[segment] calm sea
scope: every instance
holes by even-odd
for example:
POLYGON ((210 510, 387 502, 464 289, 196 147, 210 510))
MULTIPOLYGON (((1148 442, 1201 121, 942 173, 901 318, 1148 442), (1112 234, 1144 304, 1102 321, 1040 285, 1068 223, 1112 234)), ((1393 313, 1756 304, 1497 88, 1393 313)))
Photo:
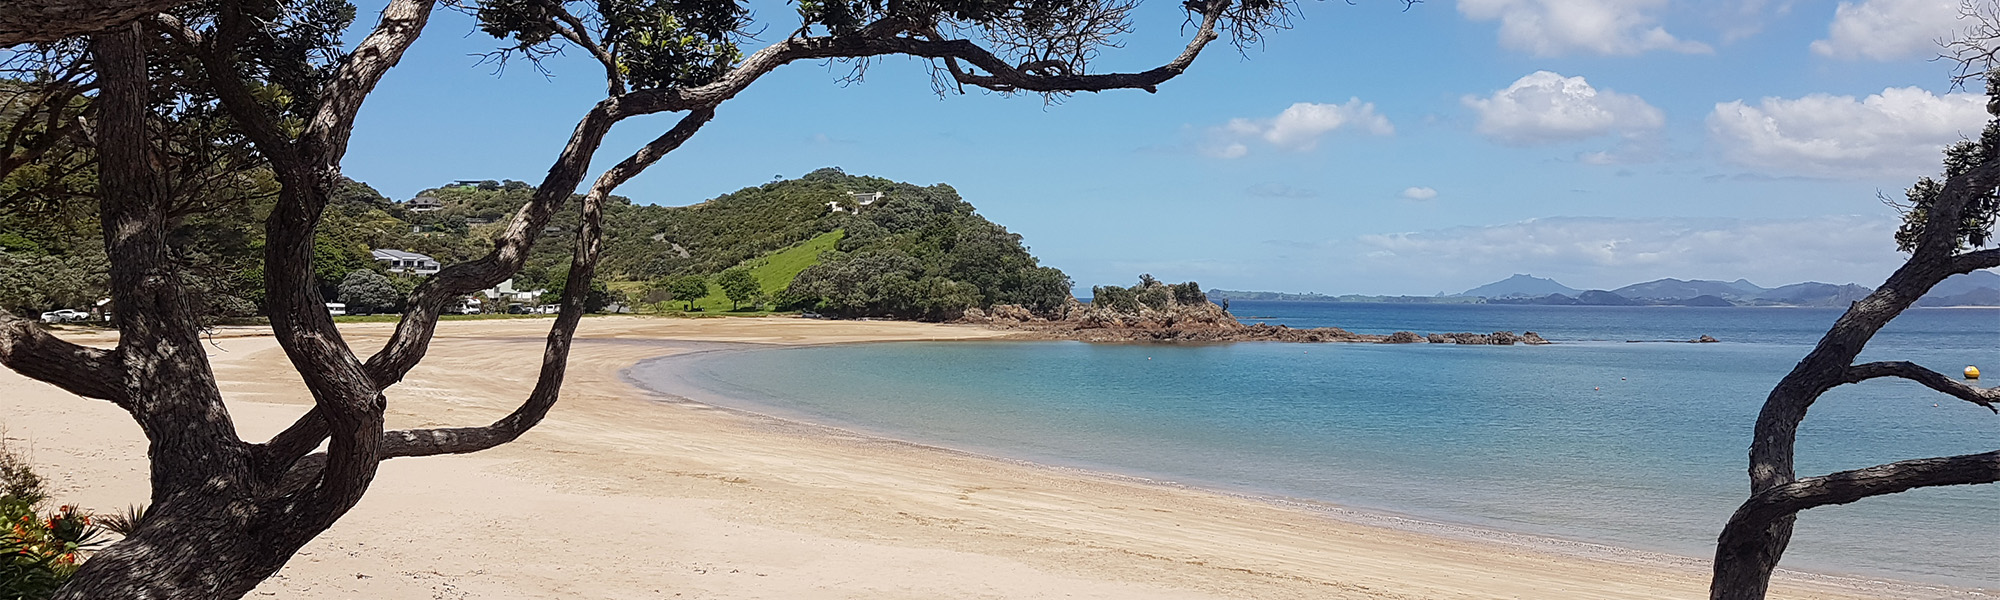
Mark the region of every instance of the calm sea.
MULTIPOLYGON (((1065 342, 889 343, 716 353, 635 367, 633 377, 671 393, 953 448, 1238 491, 1310 499, 1505 530, 1706 558, 1722 523, 1747 492, 1745 454, 1754 416, 1771 385, 1799 360, 1840 311, 1791 308, 1448 306, 1241 301, 1231 309, 1246 320, 1303 327, 1337 326, 1361 333, 1535 331, 1559 344, 1539 347, 1252 343, 1194 346, 1098 345, 1065 342), (1687 340, 1706 334, 1723 340, 1719 344, 1630 343, 1626 340, 1687 340)), ((1805 513, 1785 564, 1791 567, 2000 589, 2000 484, 1916 491, 1805 513)), ((1910 458, 2000 449, 2000 415, 1899 381, 1875 381, 1834 390, 1815 406, 1799 437, 1801 473, 1815 474, 1910 458)), ((2000 375, 2000 309, 1921 309, 1908 312, 1877 336, 1862 360, 1907 359, 1953 375, 1970 364, 2000 375)))

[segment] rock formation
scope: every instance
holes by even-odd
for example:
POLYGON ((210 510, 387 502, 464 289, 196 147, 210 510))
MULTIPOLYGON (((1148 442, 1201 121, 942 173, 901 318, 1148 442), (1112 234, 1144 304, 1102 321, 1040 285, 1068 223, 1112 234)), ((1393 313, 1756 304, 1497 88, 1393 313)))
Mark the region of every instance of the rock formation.
POLYGON ((1211 302, 1195 283, 1168 285, 1148 277, 1132 288, 1101 287, 1094 290, 1099 297, 1087 304, 1072 298, 1052 314, 1042 315, 1016 305, 996 305, 987 309, 969 309, 958 322, 979 324, 1021 332, 1027 337, 1102 342, 1143 342, 1210 343, 1242 341, 1408 343, 1450 343, 1474 345, 1550 344, 1533 331, 1520 335, 1505 331, 1488 334, 1464 333, 1434 333, 1426 335, 1402 330, 1389 335, 1358 334, 1337 328, 1294 329, 1284 325, 1244 324, 1223 307, 1211 302))

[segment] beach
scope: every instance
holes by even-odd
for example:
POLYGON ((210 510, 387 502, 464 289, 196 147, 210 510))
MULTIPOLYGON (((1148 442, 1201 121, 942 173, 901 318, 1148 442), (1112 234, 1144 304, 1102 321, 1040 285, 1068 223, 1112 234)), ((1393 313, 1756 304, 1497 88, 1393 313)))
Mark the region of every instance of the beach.
MULTIPOLYGON (((620 372, 639 360, 701 350, 717 343, 784 345, 994 338, 1007 333, 971 326, 769 318, 689 319, 608 317, 583 320, 562 398, 546 421, 517 442, 474 455, 390 460, 360 505, 251 595, 306 598, 1113 598, 1626 599, 1706 597, 1706 562, 1547 541, 1516 542, 1488 534, 1454 535, 1443 526, 1396 526, 1391 516, 1343 516, 1339 510, 1006 460, 901 442, 660 396, 629 384, 620 372)), ((60 501, 107 513, 146 501, 145 440, 121 409, 0 371, 0 424, 11 447, 26 454, 60 501)), ((390 428, 485 424, 513 409, 533 383, 548 320, 445 321, 425 362, 388 393, 390 428)), ((211 353, 234 419, 247 439, 263 440, 307 409, 309 398, 273 339, 247 327, 219 329, 211 353)), ((1772 597, 1800 599, 1994 597, 1932 587, 1785 572, 1772 597)), ((381 343, 391 323, 343 325, 343 336, 365 355, 381 343)), ((78 335, 79 343, 109 344, 106 336, 78 335)))

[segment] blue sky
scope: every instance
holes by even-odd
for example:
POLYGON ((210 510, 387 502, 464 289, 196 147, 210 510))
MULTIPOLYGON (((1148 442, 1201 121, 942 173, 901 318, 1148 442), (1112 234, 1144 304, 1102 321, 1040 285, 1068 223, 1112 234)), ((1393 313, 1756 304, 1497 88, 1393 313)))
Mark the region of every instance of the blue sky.
MULTIPOLYGON (((843 84, 846 66, 804 62, 780 68, 728 103, 696 138, 618 192, 642 202, 677 206, 825 166, 923 184, 949 182, 988 217, 1021 234, 1044 262, 1069 272, 1080 286, 1129 282, 1142 272, 1219 288, 1390 294, 1455 292, 1521 272, 1556 278, 1575 288, 1609 288, 1662 277, 1750 280, 1768 286, 1807 280, 1874 285, 1901 261, 1889 237, 1896 215, 1877 201, 1937 169, 1937 149, 1983 126, 1983 99, 1948 89, 1949 64, 1929 60, 1956 26, 1957 0, 1674 2, 1659 0, 1444 0, 1415 4, 1305 2, 1294 25, 1241 54, 1219 43, 1157 94, 1129 91, 1079 95, 1060 105, 991 94, 935 95, 923 62, 890 57, 870 67, 864 82, 843 84)), ((458 13, 442 12, 364 109, 344 170, 398 200, 453 179, 540 179, 583 111, 602 94, 602 84, 580 52, 550 62, 551 77, 518 65, 499 75, 472 56, 495 45, 458 13)), ((1186 42, 1177 3, 1156 0, 1141 7, 1137 31, 1096 63, 1098 69, 1143 69, 1167 60, 1186 42)), ((626 121, 597 156, 605 167, 673 123, 671 116, 626 121)), ((773 33, 796 27, 791 5, 758 0, 751 7, 773 33)))

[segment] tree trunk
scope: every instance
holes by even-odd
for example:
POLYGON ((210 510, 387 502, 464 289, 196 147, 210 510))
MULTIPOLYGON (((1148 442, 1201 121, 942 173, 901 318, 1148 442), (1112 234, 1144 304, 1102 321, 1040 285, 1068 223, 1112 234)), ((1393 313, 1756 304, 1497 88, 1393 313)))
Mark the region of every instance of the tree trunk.
POLYGON ((56 596, 60 599, 137 598, 203 598, 240 596, 267 575, 242 572, 271 562, 254 559, 257 538, 247 534, 260 513, 253 505, 248 447, 236 436, 209 366, 191 305, 167 254, 167 199, 151 161, 147 122, 150 101, 143 38, 134 24, 98 34, 91 40, 99 71, 101 129, 99 137, 100 212, 111 266, 111 285, 121 337, 117 354, 125 372, 122 382, 124 401, 150 439, 152 510, 134 535, 95 555, 56 596))

